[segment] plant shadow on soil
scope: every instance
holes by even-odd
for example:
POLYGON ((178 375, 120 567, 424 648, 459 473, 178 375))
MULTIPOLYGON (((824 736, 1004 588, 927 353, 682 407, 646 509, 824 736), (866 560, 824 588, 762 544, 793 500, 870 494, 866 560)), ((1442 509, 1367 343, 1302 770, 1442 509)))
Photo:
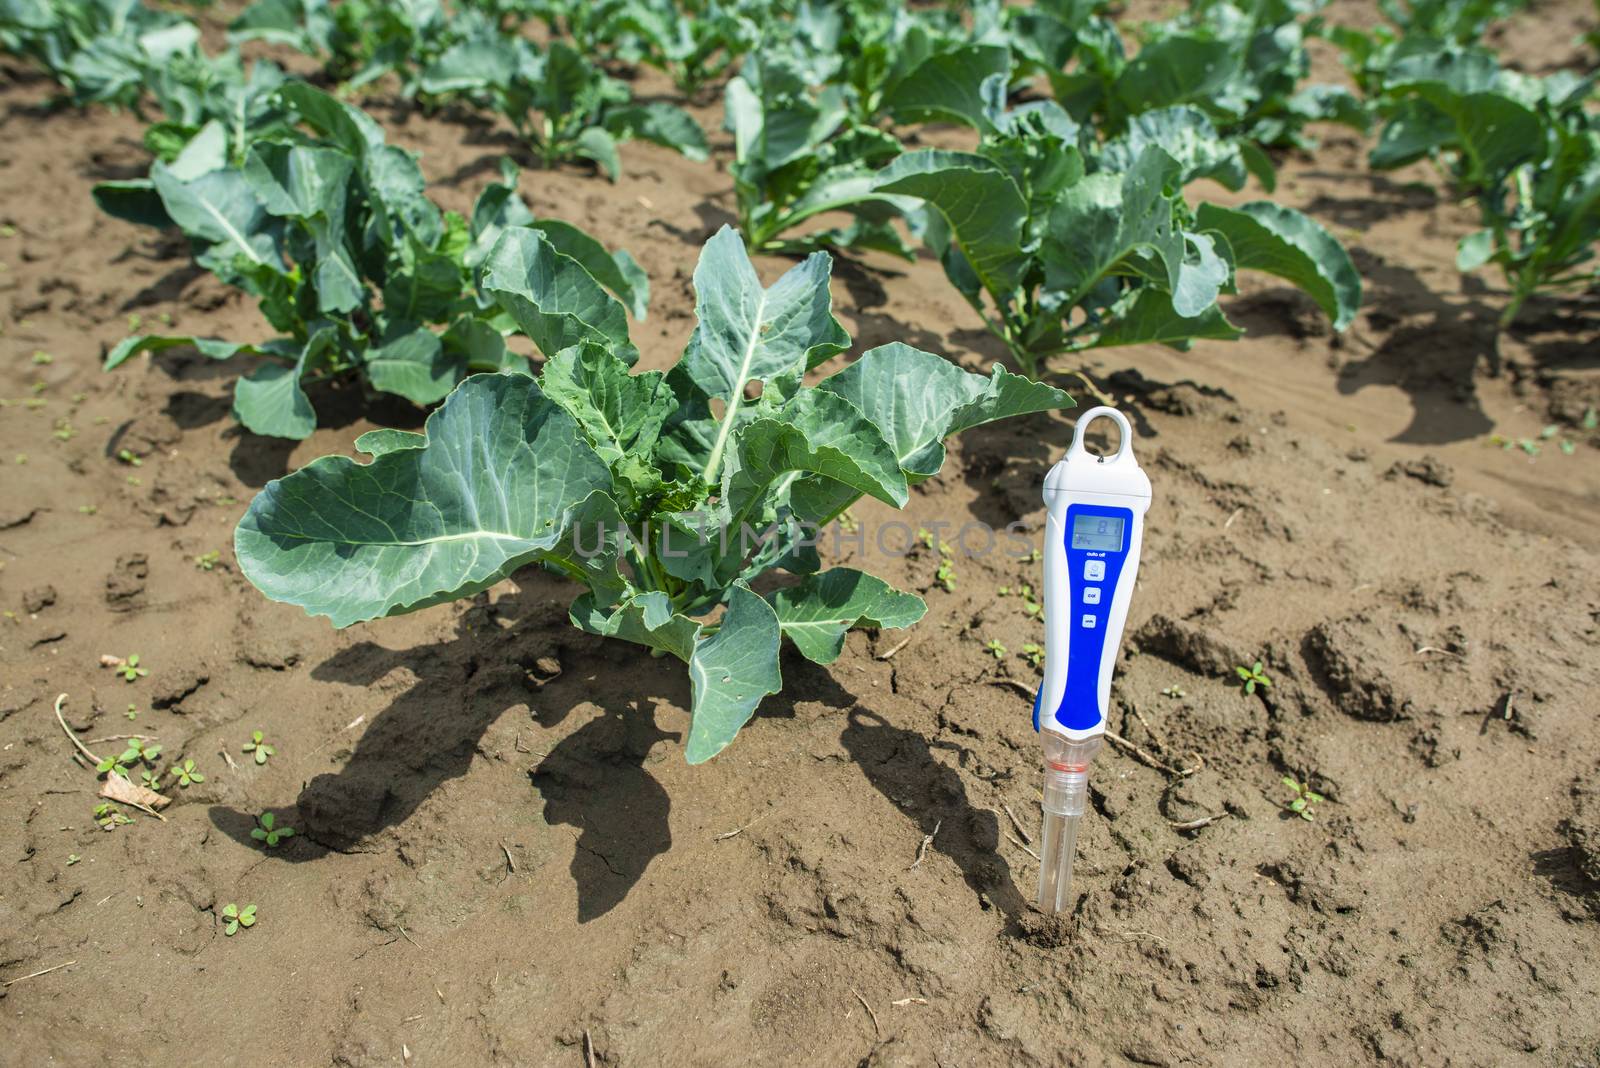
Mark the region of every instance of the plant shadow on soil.
POLYGON ((928 850, 944 855, 959 868, 966 883, 985 907, 997 907, 1011 928, 1016 929, 1029 908, 1017 888, 1010 866, 1000 853, 1000 818, 994 811, 973 805, 957 770, 935 759, 934 748, 960 751, 957 745, 929 740, 920 733, 893 725, 876 713, 857 705, 851 709, 840 741, 869 782, 924 834, 934 834, 928 850))
MULTIPOLYGON (((360 641, 313 668, 313 679, 371 688, 402 667, 414 677, 368 725, 337 771, 312 777, 293 804, 269 809, 301 833, 272 857, 293 863, 315 862, 334 852, 378 852, 394 847, 383 833, 404 824, 443 782, 466 775, 476 755, 500 761, 502 737, 485 742, 490 729, 510 710, 526 704, 537 728, 555 728, 577 707, 591 704, 599 714, 542 753, 511 743, 539 760, 527 773, 547 824, 576 828, 570 871, 577 889, 579 924, 601 917, 623 901, 655 858, 671 848, 670 795, 648 768, 651 758, 682 759, 676 751, 656 752, 657 742, 683 739, 656 724, 657 703, 688 708, 688 679, 676 662, 652 659, 633 646, 576 632, 567 622, 558 579, 525 573, 520 590, 491 604, 482 598, 460 617, 454 638, 402 650, 360 641), (559 673, 537 682, 553 658, 563 663, 559 673)), ((795 702, 813 700, 850 712, 840 740, 864 775, 923 834, 940 829, 929 849, 955 862, 968 886, 1015 924, 1027 908, 998 849, 1000 828, 995 812, 973 805, 957 771, 934 758, 935 748, 960 749, 892 724, 838 685, 829 672, 789 652, 785 656, 786 693, 767 700, 755 722, 797 718, 795 702)), ((236 841, 253 847, 254 813, 216 805, 209 811, 212 824, 236 841)))
MULTIPOLYGON (((292 862, 316 862, 330 852, 377 852, 393 847, 382 833, 403 824, 444 781, 466 775, 476 755, 501 760, 498 741, 485 742, 486 733, 509 709, 528 705, 536 727, 555 728, 579 705, 594 704, 600 714, 550 748, 528 773, 535 791, 544 801, 544 821, 578 828, 571 868, 578 889, 580 923, 601 916, 622 901, 654 858, 671 847, 668 793, 644 765, 655 742, 679 737, 655 726, 655 701, 630 695, 651 692, 680 707, 688 705, 687 680, 670 665, 634 655, 632 648, 571 630, 553 578, 527 573, 520 591, 489 605, 482 599, 461 616, 455 638, 407 649, 389 649, 367 641, 346 648, 313 669, 312 678, 370 688, 399 667, 415 677, 368 726, 337 772, 318 775, 306 783, 293 807, 273 810, 298 820, 302 839, 274 856, 292 862), (534 677, 552 657, 592 666, 590 671, 563 669, 542 683, 534 677), (626 671, 616 670, 608 661, 626 662, 626 671)), ((254 815, 217 805, 210 812, 213 825, 236 840, 249 844, 254 815)))
POLYGON ((845 714, 846 722, 838 740, 867 781, 893 805, 921 835, 934 834, 927 851, 945 856, 954 863, 984 908, 997 907, 1014 930, 1029 909, 1015 885, 1013 873, 1000 851, 1000 817, 994 810, 972 803, 959 771, 935 758, 935 750, 946 750, 961 757, 961 745, 930 739, 918 731, 895 725, 840 683, 828 668, 812 663, 786 648, 782 668, 785 684, 783 692, 765 702, 749 729, 759 729, 761 719, 801 717, 796 705, 814 702, 845 714))

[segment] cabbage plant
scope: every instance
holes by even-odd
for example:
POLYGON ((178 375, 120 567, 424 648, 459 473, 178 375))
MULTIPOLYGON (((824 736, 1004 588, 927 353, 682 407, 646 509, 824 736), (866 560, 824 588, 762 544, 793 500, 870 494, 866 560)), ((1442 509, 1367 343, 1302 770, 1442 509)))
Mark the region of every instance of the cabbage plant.
POLYGON ((878 347, 812 385, 806 375, 849 346, 849 337, 831 313, 829 256, 817 252, 763 288, 737 232, 725 227, 704 246, 694 276, 698 323, 680 360, 670 371, 634 372, 625 311, 586 271, 535 229, 513 228, 500 235, 478 282, 547 358, 537 378, 518 368, 467 377, 428 419, 424 433, 375 430, 355 442, 371 461, 328 455, 265 487, 237 527, 235 543, 242 572, 267 596, 345 626, 471 596, 528 565, 539 564, 577 583, 570 621, 585 631, 637 643, 688 665, 692 695, 686 757, 697 764, 719 753, 781 682, 780 648, 784 638, 812 662, 833 662, 850 627, 907 627, 924 614, 924 602, 858 569, 821 566, 813 535, 865 494, 894 508, 906 505, 911 487, 940 471, 948 436, 990 420, 1070 405, 1065 393, 997 369, 987 376, 965 372, 941 357, 896 342, 878 347))

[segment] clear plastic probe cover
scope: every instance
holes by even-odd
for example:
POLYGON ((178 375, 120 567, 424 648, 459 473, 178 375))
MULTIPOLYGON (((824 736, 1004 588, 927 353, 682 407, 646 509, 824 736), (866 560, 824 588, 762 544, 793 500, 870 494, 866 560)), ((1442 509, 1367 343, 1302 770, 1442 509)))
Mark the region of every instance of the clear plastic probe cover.
POLYGON ((1086 807, 1088 765, 1103 743, 1099 736, 1073 742, 1049 730, 1042 733, 1045 753, 1039 907, 1048 914, 1068 909, 1078 829, 1086 807))

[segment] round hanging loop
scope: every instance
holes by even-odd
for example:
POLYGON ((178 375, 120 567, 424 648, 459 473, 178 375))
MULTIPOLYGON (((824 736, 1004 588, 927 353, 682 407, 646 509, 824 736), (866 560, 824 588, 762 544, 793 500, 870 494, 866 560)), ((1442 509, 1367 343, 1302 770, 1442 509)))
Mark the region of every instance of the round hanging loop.
POLYGON ((1129 420, 1118 410, 1109 406, 1099 406, 1085 412, 1077 422, 1073 439, 1067 455, 1069 462, 1081 457, 1091 458, 1101 463, 1115 463, 1131 455, 1133 431, 1129 420), (1084 445, 1085 429, 1094 421, 1102 418, 1108 419, 1116 424, 1119 430, 1119 447, 1115 454, 1108 457, 1090 453, 1084 445))

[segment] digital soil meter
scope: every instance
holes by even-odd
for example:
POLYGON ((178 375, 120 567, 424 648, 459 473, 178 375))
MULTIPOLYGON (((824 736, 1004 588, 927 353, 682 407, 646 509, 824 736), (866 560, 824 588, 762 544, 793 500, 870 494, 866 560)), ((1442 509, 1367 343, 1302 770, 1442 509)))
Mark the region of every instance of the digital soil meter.
POLYGON ((1143 519, 1151 500, 1151 484, 1132 454, 1132 426, 1118 410, 1102 406, 1089 410, 1078 421, 1069 451, 1047 474, 1043 493, 1047 511, 1044 557, 1046 652, 1044 678, 1034 702, 1034 724, 1043 741, 1045 770, 1039 905, 1046 912, 1060 912, 1067 906, 1078 826, 1086 805, 1088 765, 1102 744, 1108 712, 1111 680, 1134 587, 1142 542, 1143 519), (1116 454, 1102 457, 1084 448, 1085 428, 1101 417, 1117 424, 1121 440, 1116 454))

